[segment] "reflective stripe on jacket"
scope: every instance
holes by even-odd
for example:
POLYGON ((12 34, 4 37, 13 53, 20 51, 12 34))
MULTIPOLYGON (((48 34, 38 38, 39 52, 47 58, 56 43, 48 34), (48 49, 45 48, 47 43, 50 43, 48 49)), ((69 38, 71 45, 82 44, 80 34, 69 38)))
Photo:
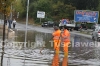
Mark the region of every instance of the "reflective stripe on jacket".
POLYGON ((62 40, 65 41, 70 41, 70 33, 67 29, 65 30, 64 31, 61 35, 62 35, 62 40))
POLYGON ((53 40, 60 40, 60 36, 61 32, 62 31, 58 30, 52 33, 53 37, 53 40))

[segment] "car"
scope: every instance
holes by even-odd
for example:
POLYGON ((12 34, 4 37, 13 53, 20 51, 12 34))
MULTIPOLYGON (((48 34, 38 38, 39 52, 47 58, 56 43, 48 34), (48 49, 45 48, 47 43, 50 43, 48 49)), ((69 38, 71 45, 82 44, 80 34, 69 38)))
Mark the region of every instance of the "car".
POLYGON ((54 22, 52 21, 48 21, 48 25, 49 27, 53 27, 54 26, 54 22))
POLYGON ((42 22, 42 27, 47 27, 48 26, 48 22, 44 22, 43 24, 42 22))
POLYGON ((81 28, 81 24, 76 24, 74 30, 75 30, 79 31, 81 28))
POLYGON ((91 30, 92 28, 93 30, 100 26, 100 24, 95 24, 91 26, 91 30))
POLYGON ((54 22, 53 21, 50 21, 42 23, 42 27, 53 27, 54 26, 54 22))
POLYGON ((92 38, 93 40, 100 41, 100 27, 98 27, 94 29, 92 34, 92 38))
POLYGON ((86 23, 82 23, 81 25, 81 29, 87 30, 87 26, 86 23))
POLYGON ((74 26, 76 27, 73 29, 78 31, 82 29, 87 30, 87 27, 85 23, 78 23, 74 26))
POLYGON ((63 29, 64 26, 66 26, 68 30, 73 31, 74 27, 75 29, 76 22, 75 24, 74 20, 67 21, 63 21, 67 19, 65 19, 63 20, 61 20, 59 24, 59 28, 62 29, 63 29))

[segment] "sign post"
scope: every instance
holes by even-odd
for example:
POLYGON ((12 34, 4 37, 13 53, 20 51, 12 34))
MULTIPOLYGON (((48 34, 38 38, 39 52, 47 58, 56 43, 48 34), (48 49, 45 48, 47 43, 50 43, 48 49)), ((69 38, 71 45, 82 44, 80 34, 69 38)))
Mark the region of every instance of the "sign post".
POLYGON ((74 21, 77 22, 87 22, 94 23, 98 23, 99 11, 95 11, 85 10, 75 10, 74 13, 74 21))
POLYGON ((40 19, 40 24, 41 22, 41 17, 40 19))
POLYGON ((41 11, 37 11, 37 18, 40 18, 40 22, 41 24, 41 19, 44 18, 45 18, 45 12, 41 11))

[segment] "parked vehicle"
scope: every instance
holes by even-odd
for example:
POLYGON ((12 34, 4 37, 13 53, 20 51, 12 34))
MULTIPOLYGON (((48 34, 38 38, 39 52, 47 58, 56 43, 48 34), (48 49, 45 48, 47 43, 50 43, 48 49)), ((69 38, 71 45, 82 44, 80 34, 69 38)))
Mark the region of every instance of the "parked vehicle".
POLYGON ((76 24, 74 30, 75 30, 79 31, 82 27, 81 24, 76 24))
POLYGON ((93 24, 95 25, 91 26, 91 30, 92 28, 93 30, 100 26, 100 24, 93 24))
POLYGON ((87 30, 87 26, 86 23, 81 23, 81 29, 87 30))
POLYGON ((67 28, 67 29, 71 31, 74 30, 75 26, 75 22, 73 21, 74 20, 70 21, 67 23, 61 21, 59 25, 59 28, 62 29, 65 24, 67 28))
POLYGON ((87 30, 88 29, 86 23, 76 23, 74 30, 78 30, 77 31, 82 29, 87 30))
POLYGON ((97 28, 93 30, 92 37, 93 40, 100 41, 100 27, 97 27, 97 28))
POLYGON ((61 30, 63 26, 66 25, 68 30, 72 31, 73 30, 77 30, 77 31, 81 29, 87 30, 88 29, 87 24, 86 22, 74 22, 74 20, 71 20, 67 22, 68 21, 62 21, 62 19, 59 25, 59 27, 61 30))
POLYGON ((42 22, 42 27, 47 27, 48 26, 48 22, 44 22, 43 24, 42 22))
POLYGON ((54 22, 50 21, 42 23, 42 25, 40 26, 45 27, 53 27, 54 26, 54 22))
POLYGON ((54 26, 54 22, 52 21, 48 21, 48 25, 49 27, 53 27, 54 26))

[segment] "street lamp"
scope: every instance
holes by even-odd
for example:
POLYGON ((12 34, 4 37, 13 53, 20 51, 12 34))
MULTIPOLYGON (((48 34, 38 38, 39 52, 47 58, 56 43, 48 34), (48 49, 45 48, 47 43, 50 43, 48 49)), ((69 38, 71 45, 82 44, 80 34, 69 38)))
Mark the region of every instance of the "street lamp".
MULTIPOLYGON (((27 29, 28 21, 28 17, 29 5, 29 0, 28 0, 27 5, 27 10, 26 21, 26 25, 25 36, 24 48, 24 53, 26 49, 26 45, 27 37, 27 29)), ((25 59, 24 61, 24 66, 25 66, 25 59)), ((25 56, 25 58, 26 58, 26 57, 25 56)))
POLYGON ((24 48, 26 48, 26 44, 27 38, 27 29, 28 21, 28 17, 29 5, 29 0, 28 0, 27 5, 27 10, 26 21, 26 25, 25 36, 25 41, 24 48))

